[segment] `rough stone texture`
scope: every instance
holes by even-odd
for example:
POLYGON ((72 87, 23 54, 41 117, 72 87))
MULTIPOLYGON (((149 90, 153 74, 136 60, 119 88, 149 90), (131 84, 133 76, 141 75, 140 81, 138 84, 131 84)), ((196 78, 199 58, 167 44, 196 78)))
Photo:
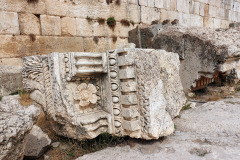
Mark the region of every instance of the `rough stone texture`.
POLYGON ((39 31, 41 30, 40 23, 40 19, 36 16, 33 14, 19 14, 19 18, 20 32, 21 34, 26 35, 32 34, 36 35, 40 35, 41 32, 39 31))
POLYGON ((140 37, 137 29, 130 32, 130 36, 129 41, 146 48, 163 49, 169 52, 174 52, 179 54, 181 61, 180 73, 182 84, 185 91, 192 88, 197 86, 196 81, 202 77, 209 78, 214 78, 215 73, 218 71, 225 73, 229 73, 235 69, 237 79, 240 79, 239 64, 240 46, 238 41, 240 32, 240 28, 220 29, 214 30, 214 29, 198 27, 192 27, 170 26, 157 30, 158 25, 154 25, 152 26, 140 28, 140 37))
POLYGON ((18 90, 22 90, 23 89, 22 78, 22 67, 20 66, 12 66, 0 65, 0 97, 8 95, 18 90))
POLYGON ((13 12, 6 12, 0 11, 0 34, 9 34, 18 35, 20 34, 19 29, 18 14, 13 12))
POLYGON ((27 137, 27 142, 24 155, 26 158, 35 159, 36 159, 43 155, 46 150, 50 147, 51 141, 51 140, 46 133, 45 133, 37 126, 35 124, 27 137))
POLYGON ((76 34, 76 20, 77 19, 68 17, 65 17, 61 18, 61 19, 62 35, 75 36, 76 34))
POLYGON ((33 55, 44 54, 48 54, 56 51, 57 52, 79 52, 84 51, 83 48, 83 38, 81 37, 67 37, 47 36, 36 36, 36 38, 34 42, 30 36, 16 36, 4 35, 0 35, 1 40, 0 43, 0 58, 21 57, 33 55))
POLYGON ((22 159, 24 155, 24 151, 26 143, 26 138, 29 132, 32 128, 34 123, 36 122, 37 118, 40 113, 40 109, 36 107, 33 105, 26 107, 21 106, 18 100, 20 98, 17 94, 16 96, 9 96, 3 97, 1 102, 0 103, 0 145, 0 159, 13 160, 18 160, 22 159))
POLYGON ((100 134, 106 132, 111 134, 120 136, 129 135, 130 137, 148 139, 157 139, 160 137, 170 135, 174 130, 172 118, 178 115, 186 99, 182 90, 179 74, 179 56, 175 53, 168 53, 162 50, 146 50, 131 48, 126 48, 100 53, 75 52, 63 53, 53 53, 49 55, 28 57, 24 58, 23 81, 25 89, 30 92, 31 98, 41 105, 43 109, 47 114, 53 128, 57 134, 81 140, 94 138, 100 134))
POLYGON ((177 159, 181 160, 184 159, 203 160, 201 159, 210 160, 240 159, 239 153, 240 147, 240 123, 239 119, 240 109, 240 97, 237 98, 227 99, 215 102, 210 102, 203 104, 198 104, 195 108, 184 111, 180 114, 180 118, 176 118, 174 122, 177 128, 174 134, 162 140, 140 143, 142 142, 137 142, 130 146, 117 147, 113 147, 79 157, 77 160, 99 160, 104 159, 109 160, 114 159, 118 160, 127 159, 137 159, 141 160, 150 159, 158 159, 162 160, 167 159, 177 159))
POLYGON ((41 15, 40 18, 41 23, 42 35, 47 36, 56 36, 61 35, 61 22, 60 17, 54 16, 41 15))

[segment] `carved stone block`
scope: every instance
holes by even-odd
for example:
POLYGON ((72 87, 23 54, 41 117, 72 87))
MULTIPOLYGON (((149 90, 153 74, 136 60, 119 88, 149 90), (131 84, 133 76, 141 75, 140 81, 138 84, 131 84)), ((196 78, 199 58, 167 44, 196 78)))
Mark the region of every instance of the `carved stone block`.
POLYGON ((171 119, 178 114, 186 100, 182 88, 178 73, 180 64, 178 55, 174 53, 168 53, 162 50, 148 50, 129 48, 109 51, 102 53, 82 53, 84 52, 54 53, 43 56, 33 56, 24 58, 24 66, 23 71, 24 87, 30 92, 33 99, 41 105, 47 116, 52 122, 52 126, 57 134, 81 140, 94 138, 102 133, 107 132, 113 135, 123 136, 128 135, 135 138, 154 139, 171 134, 174 130, 174 125, 171 119), (171 81, 167 82, 164 78, 168 77, 171 81), (166 69, 165 65, 170 68, 166 69), (168 97, 175 97, 174 99, 168 97))

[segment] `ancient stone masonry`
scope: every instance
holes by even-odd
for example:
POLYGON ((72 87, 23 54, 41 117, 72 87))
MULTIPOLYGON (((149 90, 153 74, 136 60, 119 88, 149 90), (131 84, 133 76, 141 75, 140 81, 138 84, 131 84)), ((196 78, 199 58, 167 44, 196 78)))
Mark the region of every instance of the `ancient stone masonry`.
POLYGON ((162 50, 147 50, 131 48, 125 49, 112 50, 101 53, 73 52, 63 53, 54 53, 42 56, 33 56, 24 58, 23 76, 25 88, 30 92, 31 98, 41 105, 57 134, 81 140, 94 138, 102 133, 107 132, 113 135, 123 136, 128 135, 135 138, 154 139, 171 134, 174 130, 172 119, 177 116, 186 100, 182 88, 180 78, 178 73, 180 64, 178 55, 174 53, 169 53, 162 50))
POLYGON ((159 25, 145 26, 136 30, 130 31, 130 36, 129 41, 137 44, 137 46, 141 46, 145 48, 163 49, 169 52, 173 52, 178 53, 181 61, 180 74, 181 79, 184 90, 189 90, 187 89, 195 90, 203 88, 208 84, 214 82, 214 80, 217 84, 220 79, 223 82, 230 79, 235 80, 233 79, 240 80, 240 65, 239 60, 240 50, 239 39, 240 31, 239 27, 235 27, 232 23, 232 27, 228 29, 214 29, 198 27, 168 26, 163 27, 160 23, 159 25))

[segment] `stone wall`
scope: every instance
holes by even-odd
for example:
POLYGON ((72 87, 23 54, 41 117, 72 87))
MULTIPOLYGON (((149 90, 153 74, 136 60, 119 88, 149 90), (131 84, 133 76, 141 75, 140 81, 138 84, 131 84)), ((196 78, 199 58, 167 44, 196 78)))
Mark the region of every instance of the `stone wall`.
POLYGON ((223 27, 228 27, 230 22, 240 22, 240 0, 120 0, 121 4, 117 4, 117 0, 0 0, 0 63, 10 65, 22 65, 22 57, 31 55, 44 54, 48 54, 52 52, 67 52, 69 51, 78 52, 82 51, 87 52, 101 52, 110 49, 117 48, 117 45, 128 43, 128 31, 134 29, 140 23, 149 24, 154 20, 158 20, 162 21, 168 19, 173 20, 178 19, 181 25, 188 26, 201 26, 215 28, 223 27), (116 18, 117 23, 113 31, 106 23, 102 24, 98 23, 97 19, 102 18, 106 19, 112 16, 116 18), (125 19, 135 22, 129 26, 121 25, 120 20, 125 19))

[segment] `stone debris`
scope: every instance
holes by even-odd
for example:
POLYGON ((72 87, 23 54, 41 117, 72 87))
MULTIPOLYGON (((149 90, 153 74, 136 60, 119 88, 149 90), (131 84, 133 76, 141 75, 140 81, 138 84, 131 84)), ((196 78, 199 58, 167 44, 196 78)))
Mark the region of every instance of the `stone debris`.
POLYGON ((240 96, 236 98, 226 99, 214 102, 210 102, 200 105, 199 103, 195 108, 183 111, 178 118, 174 119, 176 130, 174 134, 162 140, 141 143, 137 142, 132 145, 133 147, 128 146, 118 147, 110 147, 106 149, 79 157, 75 160, 110 160, 114 159, 118 160, 127 159, 136 159, 140 160, 151 159, 166 160, 164 159, 176 160, 190 159, 197 160, 226 160, 224 159, 235 160, 240 159, 239 149, 240 151, 240 123, 239 119, 240 109, 240 96))
POLYGON ((18 90, 22 90, 23 89, 22 76, 22 67, 18 66, 12 66, 0 65, 0 97, 8 95, 18 90))
POLYGON ((24 58, 23 78, 24 87, 30 94, 31 98, 41 105, 51 123, 54 131, 59 135, 81 140, 94 138, 102 133, 107 132, 113 135, 122 136, 128 135, 129 137, 148 139, 157 139, 160 137, 170 135, 174 130, 174 125, 172 119, 178 115, 186 100, 181 83, 179 75, 179 69, 180 63, 178 54, 167 52, 163 50, 150 50, 130 48, 113 50, 102 53, 86 53, 82 52, 54 53, 42 56, 33 56, 24 58))
POLYGON ((181 79, 184 90, 188 90, 190 89, 194 90, 203 88, 208 84, 219 80, 219 75, 223 75, 224 78, 220 79, 222 82, 225 79, 240 79, 240 44, 239 42, 240 28, 238 27, 226 29, 214 29, 199 27, 192 27, 172 26, 162 27, 158 25, 154 25, 150 26, 144 26, 134 30, 130 31, 130 36, 128 41, 136 43, 142 42, 139 45, 145 48, 163 49, 170 52, 178 53, 181 61, 180 74, 181 79))
POLYGON ((26 107, 21 106, 18 100, 20 97, 17 95, 13 96, 9 96, 3 97, 1 102, 0 103, 0 159, 9 160, 18 160, 22 159, 24 155, 24 151, 27 140, 27 136, 36 121, 38 116, 40 113, 40 109, 36 107, 33 105, 26 107))
POLYGON ((27 142, 25 151, 24 155, 26 158, 35 159, 36 159, 43 155, 45 151, 49 148, 50 148, 51 140, 46 133, 43 132, 39 126, 34 125, 32 129, 27 138, 27 142))

